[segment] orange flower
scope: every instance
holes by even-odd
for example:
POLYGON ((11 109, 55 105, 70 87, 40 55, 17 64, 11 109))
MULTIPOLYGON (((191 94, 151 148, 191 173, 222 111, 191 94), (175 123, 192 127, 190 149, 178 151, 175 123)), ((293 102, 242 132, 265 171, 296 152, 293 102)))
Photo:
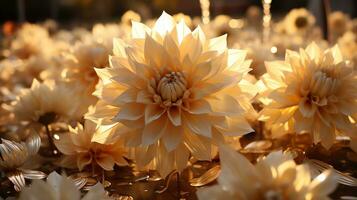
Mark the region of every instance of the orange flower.
POLYGON ((20 121, 24 121, 32 123, 36 123, 49 124, 53 122, 58 119, 67 120, 80 118, 86 110, 79 110, 79 105, 80 101, 78 97, 76 88, 71 88, 67 85, 62 83, 56 83, 53 81, 46 81, 41 83, 34 79, 32 84, 30 88, 23 89, 16 99, 8 109, 14 113, 16 119, 20 121))
POLYGON ((299 53, 291 51, 287 51, 285 62, 275 61, 266 63, 268 73, 262 77, 262 81, 266 84, 267 99, 261 99, 266 105, 261 114, 260 119, 266 122, 267 127, 272 130, 272 137, 278 137, 283 134, 288 133, 301 133, 306 132, 312 135, 315 143, 321 142, 324 147, 329 148, 334 142, 337 134, 343 134, 351 137, 352 143, 356 142, 357 137, 355 133, 356 129, 354 122, 356 120, 357 106, 357 75, 353 68, 346 65, 346 62, 342 60, 342 57, 338 47, 334 47, 323 52, 315 43, 311 43, 305 50, 301 49, 299 53))
POLYGON ((93 140, 93 136, 96 134, 100 134, 96 128, 96 124, 88 120, 84 123, 84 127, 79 123, 75 129, 69 128, 71 133, 64 134, 60 136, 60 139, 55 141, 56 146, 65 156, 61 163, 66 167, 71 167, 77 165, 78 169, 82 171, 85 166, 92 164, 96 164, 105 170, 113 170, 114 164, 121 165, 127 165, 126 160, 122 157, 126 154, 124 150, 118 142, 111 144, 101 144, 93 140))
POLYGON ((151 163, 164 177, 174 169, 185 169, 190 153, 198 159, 205 160, 211 159, 211 144, 223 142, 225 136, 239 136, 253 131, 242 115, 251 108, 250 99, 254 97, 256 89, 250 82, 241 79, 250 71, 249 66, 250 62, 245 60, 246 52, 239 50, 227 49, 226 35, 208 40, 199 26, 192 33, 183 20, 177 24, 170 15, 163 13, 152 29, 138 22, 133 22, 132 33, 132 40, 126 43, 119 39, 114 39, 114 56, 110 57, 110 67, 96 70, 103 84, 94 94, 100 99, 96 107, 95 113, 88 117, 99 122, 103 125, 111 126, 111 133, 122 136, 128 146, 136 147, 136 159, 140 167, 151 163))

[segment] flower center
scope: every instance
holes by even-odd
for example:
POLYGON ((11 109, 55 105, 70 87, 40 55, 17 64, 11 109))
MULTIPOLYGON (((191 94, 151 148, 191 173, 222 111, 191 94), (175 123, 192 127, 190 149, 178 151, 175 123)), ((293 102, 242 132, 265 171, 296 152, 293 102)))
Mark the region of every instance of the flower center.
POLYGON ((185 90, 186 92, 187 82, 183 73, 179 72, 170 72, 163 76, 160 80, 157 87, 157 92, 159 93, 163 101, 175 102, 183 97, 185 90))
POLYGON ((308 22, 309 21, 305 18, 307 17, 298 17, 295 22, 296 27, 301 28, 303 28, 307 26, 308 22))
POLYGON ((48 125, 54 122, 58 119, 58 115, 54 112, 48 112, 44 114, 39 117, 38 122, 44 125, 48 125))
POLYGON ((265 192, 264 197, 265 200, 283 200, 283 194, 282 196, 281 192, 274 190, 269 190, 265 192))

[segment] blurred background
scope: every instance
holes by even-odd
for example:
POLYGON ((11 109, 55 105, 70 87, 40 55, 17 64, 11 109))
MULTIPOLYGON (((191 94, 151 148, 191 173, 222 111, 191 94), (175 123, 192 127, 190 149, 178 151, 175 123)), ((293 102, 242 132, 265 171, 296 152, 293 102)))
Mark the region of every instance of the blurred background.
MULTIPOLYGON (((59 22, 63 25, 69 25, 77 23, 88 23, 112 21, 119 20, 121 15, 126 11, 130 9, 140 14, 144 20, 159 16, 163 10, 172 14, 180 12, 192 16, 200 16, 200 7, 199 0, 0 0, 0 24, 9 21, 21 22, 25 20, 31 22, 40 22, 49 19, 53 19, 59 22)), ((222 14, 230 15, 236 17, 242 16, 250 6, 254 5, 261 6, 261 0, 211 0, 211 4, 210 9, 212 17, 222 14)), ((309 8, 313 13, 318 14, 319 4, 320 0, 272 0, 272 9, 273 17, 278 17, 284 15, 292 8, 301 7, 309 8)), ((332 10, 340 10, 349 14, 352 18, 356 17, 357 9, 357 0, 331 0, 331 4, 332 10)))

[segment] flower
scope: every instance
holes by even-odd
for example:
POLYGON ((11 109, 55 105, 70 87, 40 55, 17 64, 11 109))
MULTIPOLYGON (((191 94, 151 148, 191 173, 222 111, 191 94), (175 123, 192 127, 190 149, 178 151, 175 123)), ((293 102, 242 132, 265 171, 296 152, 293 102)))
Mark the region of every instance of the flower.
POLYGON ((194 28, 194 25, 190 16, 188 15, 183 14, 185 13, 178 13, 172 16, 175 21, 175 22, 179 23, 182 19, 184 21, 187 26, 191 29, 192 28, 194 28))
POLYGON ((32 123, 39 123, 47 125, 59 119, 66 120, 73 119, 77 119, 82 116, 85 111, 78 110, 78 106, 80 101, 77 97, 76 92, 77 92, 75 87, 69 88, 71 87, 67 85, 62 83, 56 83, 53 81, 46 81, 41 83, 34 79, 32 83, 31 88, 23 89, 20 95, 10 104, 9 110, 13 112, 16 119, 20 121, 24 121, 32 123))
POLYGON ((24 59, 30 58, 31 56, 36 55, 50 54, 53 49, 51 45, 53 45, 51 39, 47 30, 41 26, 38 25, 25 23, 17 33, 16 37, 17 38, 12 41, 10 49, 11 51, 11 55, 13 55, 19 58, 24 59))
POLYGON ((103 144, 93 141, 93 136, 97 134, 102 134, 96 128, 96 124, 86 119, 84 127, 79 123, 75 129, 69 128, 70 132, 66 134, 62 134, 59 139, 60 140, 55 140, 55 144, 59 151, 63 153, 66 156, 62 162, 65 167, 77 166, 79 170, 83 170, 84 167, 91 164, 96 164, 105 170, 113 170, 114 163, 121 166, 128 164, 124 158, 125 152, 124 148, 118 143, 121 141, 111 144, 103 144))
POLYGON ((132 21, 136 21, 139 22, 141 21, 141 17, 140 14, 139 14, 132 10, 130 10, 126 11, 122 16, 121 19, 121 23, 129 26, 131 25, 132 21))
POLYGON ((176 169, 183 170, 186 166, 190 153, 198 159, 205 160, 211 159, 211 144, 223 141, 225 136, 240 136, 253 130, 243 117, 245 110, 251 107, 249 100, 255 96, 256 88, 249 82, 241 79, 249 72, 249 61, 244 60, 246 53, 240 50, 227 49, 226 35, 208 40, 199 26, 192 33, 182 20, 177 25, 172 17, 164 12, 157 21, 153 30, 141 23, 133 22, 132 33, 133 38, 126 43, 119 39, 114 40, 114 55, 110 57, 110 67, 96 70, 103 84, 94 94, 100 99, 95 108, 95 113, 86 117, 109 127, 108 135, 115 134, 123 138, 126 146, 136 147, 136 159, 139 166, 144 166, 150 163, 164 176, 176 169))
POLYGON ((292 9, 285 17, 283 21, 284 29, 288 34, 298 34, 305 33, 313 27, 315 23, 315 17, 307 10, 303 8, 298 8, 300 9, 292 9))
POLYGON ((262 16, 262 9, 259 7, 254 5, 247 8, 245 15, 248 22, 247 25, 253 26, 256 27, 261 24, 262 16))
POLYGON ((63 176, 61 176, 55 172, 52 172, 48 177, 46 182, 39 180, 34 181, 30 186, 25 188, 20 194, 19 200, 34 200, 38 199, 55 200, 67 199, 68 200, 81 200, 79 199, 88 200, 94 200, 101 199, 99 200, 109 199, 109 197, 107 196, 103 186, 99 183, 92 187, 86 195, 82 199, 80 191, 77 188, 73 180, 63 176))
POLYGON ((357 67, 357 35, 350 31, 347 31, 343 36, 338 39, 338 44, 344 58, 347 59, 352 62, 353 65, 356 69, 357 67))
POLYGON ((269 200, 277 199, 292 200, 328 199, 328 195, 333 192, 337 185, 337 181, 333 175, 331 170, 327 170, 312 180, 309 168, 307 164, 297 165, 291 155, 282 153, 281 151, 273 152, 261 159, 253 166, 246 157, 227 147, 221 147, 220 152, 221 168, 221 172, 218 178, 218 185, 206 188, 202 188, 197 191, 198 199, 223 199, 260 200, 264 199, 269 200))
POLYGON ((41 138, 37 135, 32 135, 27 139, 26 143, 19 143, 5 139, 1 139, 2 143, 0 146, 0 151, 1 155, 0 160, 0 169, 5 172, 5 174, 8 178, 14 185, 15 191, 20 191, 25 185, 25 179, 41 179, 47 176, 43 172, 34 170, 30 170, 35 166, 30 163, 33 156, 37 154, 41 144, 41 138))
POLYGON ((334 38, 332 39, 336 40, 338 37, 343 35, 349 28, 350 19, 349 16, 340 11, 336 11, 334 12, 333 12, 328 16, 329 30, 334 38))
POLYGON ((315 43, 311 43, 305 50, 301 48, 300 52, 287 51, 285 62, 278 61, 266 62, 267 74, 263 75, 262 80, 268 89, 262 95, 268 99, 262 100, 265 105, 264 109, 260 112, 260 120, 265 121, 267 128, 272 131, 272 136, 276 138, 286 133, 309 133, 311 134, 315 144, 319 142, 327 149, 334 143, 337 134, 343 134, 351 137, 352 141, 356 140, 355 127, 351 120, 357 112, 357 78, 356 73, 353 68, 348 66, 342 58, 339 48, 336 46, 323 52, 315 43))
POLYGON ((108 66, 108 57, 111 51, 111 49, 102 44, 98 43, 78 43, 73 46, 70 53, 66 54, 64 58, 63 65, 64 68, 62 72, 62 76, 65 81, 78 83, 89 89, 88 94, 91 94, 94 90, 95 86, 98 82, 98 77, 95 72, 94 68, 103 68, 108 66))

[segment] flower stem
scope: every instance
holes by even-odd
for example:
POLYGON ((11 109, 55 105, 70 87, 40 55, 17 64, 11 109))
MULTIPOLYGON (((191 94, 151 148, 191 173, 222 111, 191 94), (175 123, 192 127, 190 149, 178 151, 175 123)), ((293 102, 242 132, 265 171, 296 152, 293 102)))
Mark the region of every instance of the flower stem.
POLYGON ((178 199, 177 197, 178 200, 181 198, 181 193, 180 178, 180 174, 178 171, 176 174, 177 188, 177 195, 178 199))
POLYGON ((102 183, 104 186, 105 178, 105 174, 103 168, 102 170, 102 183))
POLYGON ((46 132, 50 146, 51 150, 51 153, 54 153, 54 150, 56 150, 56 148, 53 141, 52 135, 50 131, 49 126, 47 123, 45 126, 44 124, 46 131, 46 132))

